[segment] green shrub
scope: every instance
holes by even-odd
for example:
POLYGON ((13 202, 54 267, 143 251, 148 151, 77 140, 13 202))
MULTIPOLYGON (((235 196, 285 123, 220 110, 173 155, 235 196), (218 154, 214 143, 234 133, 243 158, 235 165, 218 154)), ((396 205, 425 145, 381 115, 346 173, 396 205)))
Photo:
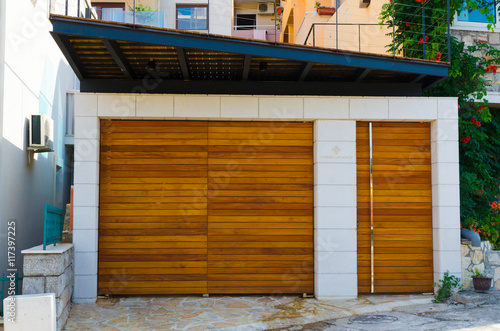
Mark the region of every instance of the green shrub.
POLYGON ((437 287, 438 289, 434 297, 433 302, 440 303, 445 302, 449 298, 457 291, 463 289, 460 283, 460 279, 452 275, 450 277, 449 271, 445 271, 443 278, 438 283, 434 283, 434 287, 437 287))

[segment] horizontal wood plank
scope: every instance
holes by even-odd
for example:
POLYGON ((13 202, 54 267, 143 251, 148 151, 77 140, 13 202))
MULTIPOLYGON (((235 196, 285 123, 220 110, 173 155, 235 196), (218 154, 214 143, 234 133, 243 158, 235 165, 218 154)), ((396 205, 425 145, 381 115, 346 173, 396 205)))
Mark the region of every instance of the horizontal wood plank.
POLYGON ((314 289, 313 278, 313 123, 287 122, 233 122, 101 120, 99 248, 99 293, 123 295, 134 294, 183 294, 218 293, 222 294, 283 293, 312 293, 314 289))
POLYGON ((370 160, 370 137, 368 123, 357 123, 357 176, 358 226, 357 237, 358 293, 371 293, 371 254, 372 253, 370 203, 374 202, 373 222, 374 280, 374 289, 376 293, 407 293, 432 291, 433 270, 432 265, 432 205, 430 151, 430 127, 428 123, 382 123, 372 123, 372 160, 370 160), (370 164, 372 164, 373 188, 373 200, 370 189, 370 164))

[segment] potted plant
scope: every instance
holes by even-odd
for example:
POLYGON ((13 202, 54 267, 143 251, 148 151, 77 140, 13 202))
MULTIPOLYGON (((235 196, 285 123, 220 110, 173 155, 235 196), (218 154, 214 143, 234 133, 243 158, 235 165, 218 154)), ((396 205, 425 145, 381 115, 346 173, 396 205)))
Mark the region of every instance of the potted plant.
POLYGON ((336 8, 332 7, 321 6, 321 3, 318 1, 316 1, 315 6, 318 15, 326 15, 331 16, 335 13, 335 9, 336 8))
POLYGON ((480 272, 478 268, 475 268, 475 271, 473 276, 472 277, 473 281, 473 285, 476 292, 484 292, 488 291, 491 287, 492 277, 488 277, 485 273, 481 272, 480 272))

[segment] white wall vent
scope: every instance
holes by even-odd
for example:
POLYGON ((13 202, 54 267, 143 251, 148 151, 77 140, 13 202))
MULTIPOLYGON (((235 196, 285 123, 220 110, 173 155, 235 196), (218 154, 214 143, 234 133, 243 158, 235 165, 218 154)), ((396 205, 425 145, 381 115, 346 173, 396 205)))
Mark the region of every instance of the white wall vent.
POLYGON ((30 116, 29 127, 29 137, 28 150, 31 150, 35 152, 53 152, 53 120, 47 116, 42 114, 34 114, 30 116))

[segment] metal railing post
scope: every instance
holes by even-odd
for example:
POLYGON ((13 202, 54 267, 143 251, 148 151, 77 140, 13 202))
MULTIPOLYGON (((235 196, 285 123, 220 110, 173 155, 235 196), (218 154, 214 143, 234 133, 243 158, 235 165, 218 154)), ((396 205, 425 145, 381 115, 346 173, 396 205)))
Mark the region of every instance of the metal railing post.
POLYGON ((133 3, 134 8, 133 9, 133 25, 137 24, 136 23, 136 0, 134 0, 133 3))
POLYGON ((274 27, 275 33, 274 37, 275 41, 275 46, 277 42, 277 1, 275 0, 274 3, 274 27))
POLYGON ((422 26, 423 32, 423 39, 422 37, 423 43, 423 59, 426 59, 426 44, 425 27, 425 7, 423 4, 422 9, 422 20, 423 28, 422 26))
POLYGON ((338 50, 338 43, 339 39, 338 30, 338 18, 339 10, 338 12, 339 6, 340 1, 338 0, 336 2, 336 8, 335 12, 336 16, 336 50, 338 50))
POLYGON ((395 0, 391 0, 392 6, 392 10, 393 28, 393 41, 392 39, 393 47, 393 57, 395 57, 395 3, 394 5, 395 0))
POLYGON ((68 0, 66 0, 65 5, 65 15, 68 16, 68 0))
POLYGON ((359 24, 358 27, 358 45, 359 43, 358 51, 361 52, 361 37, 360 28, 361 24, 359 24))
POLYGON ((78 0, 77 3, 77 17, 80 17, 80 1, 82 0, 78 0))
POLYGON ((448 58, 448 62, 452 63, 451 62, 451 49, 450 30, 450 0, 447 0, 447 36, 448 58))
POLYGON ((315 26, 314 22, 312 26, 313 30, 313 46, 315 46, 315 26))

